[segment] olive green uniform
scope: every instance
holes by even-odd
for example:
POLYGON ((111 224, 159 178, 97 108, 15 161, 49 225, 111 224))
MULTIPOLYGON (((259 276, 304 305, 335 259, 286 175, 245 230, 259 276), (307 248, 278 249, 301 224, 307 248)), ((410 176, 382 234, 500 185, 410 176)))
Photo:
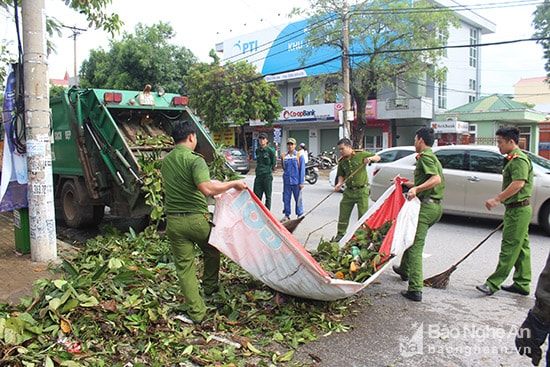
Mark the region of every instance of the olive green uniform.
POLYGON ((514 286, 522 291, 529 292, 531 276, 530 245, 528 231, 533 209, 528 203, 533 187, 533 168, 529 159, 518 147, 507 156, 503 172, 503 179, 502 190, 509 186, 512 181, 521 180, 525 181, 523 188, 517 193, 501 202, 506 206, 503 222, 501 249, 496 270, 486 281, 487 286, 494 292, 500 289, 501 284, 505 281, 511 270, 515 268, 513 276, 514 286))
POLYGON ((404 252, 399 267, 401 271, 409 277, 408 291, 422 291, 423 287, 423 268, 422 255, 428 230, 431 226, 439 221, 442 215, 442 208, 440 202, 443 197, 445 184, 441 164, 430 148, 425 148, 417 157, 417 162, 414 174, 414 185, 419 186, 435 175, 441 176, 441 183, 430 189, 416 193, 421 202, 417 228, 413 244, 404 252))
MULTIPOLYGON (((343 237, 349 224, 349 221, 354 205, 357 205, 358 214, 358 218, 362 217, 368 210, 369 191, 368 184, 368 178, 366 169, 362 169, 355 173, 346 183, 346 187, 343 193, 339 208, 339 215, 337 229, 337 237, 343 237)), ((339 161, 337 169, 337 177, 341 177, 347 178, 363 164, 365 158, 374 156, 374 154, 366 151, 357 152, 353 151, 352 155, 348 158, 343 158, 339 161)))
POLYGON ((167 214, 167 222, 166 233, 170 241, 180 288, 186 300, 187 312, 190 318, 196 322, 202 321, 206 313, 206 306, 199 292, 199 282, 197 278, 195 262, 195 243, 200 247, 204 255, 203 288, 205 294, 211 294, 217 290, 220 259, 220 254, 218 250, 208 244, 211 228, 208 207, 205 197, 197 187, 199 183, 210 182, 209 169, 204 159, 185 146, 177 145, 163 160, 161 170, 164 183, 165 197, 165 206, 167 214))
POLYGON ((276 165, 276 155, 275 150, 271 147, 267 146, 263 149, 260 147, 256 149, 256 155, 257 165, 255 171, 255 177, 253 191, 256 196, 261 200, 263 195, 265 194, 265 205, 269 210, 271 207, 272 185, 273 177, 272 173, 276 165))

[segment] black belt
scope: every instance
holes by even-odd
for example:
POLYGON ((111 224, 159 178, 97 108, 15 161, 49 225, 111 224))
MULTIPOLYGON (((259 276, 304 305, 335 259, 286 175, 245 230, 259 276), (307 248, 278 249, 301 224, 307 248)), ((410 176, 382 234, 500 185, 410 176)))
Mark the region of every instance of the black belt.
POLYGON ((422 203, 429 203, 438 204, 442 201, 439 199, 425 198, 421 198, 423 199, 420 199, 422 203))
POLYGON ((358 190, 366 187, 367 186, 365 183, 364 185, 355 187, 347 187, 347 189, 354 190, 358 190))
POLYGON ((204 213, 186 212, 167 212, 167 215, 171 216, 175 216, 184 217, 186 216, 199 215, 204 213))
POLYGON ((515 208, 522 207, 530 205, 530 204, 529 200, 523 200, 525 201, 512 203, 506 204, 505 203, 505 208, 515 208))

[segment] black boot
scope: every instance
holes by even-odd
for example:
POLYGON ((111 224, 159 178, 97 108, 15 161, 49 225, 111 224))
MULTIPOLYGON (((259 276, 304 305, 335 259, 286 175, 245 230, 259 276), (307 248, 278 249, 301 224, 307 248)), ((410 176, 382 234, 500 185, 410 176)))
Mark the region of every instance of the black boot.
POLYGON ((416 302, 421 302, 422 300, 422 292, 418 291, 401 291, 401 295, 408 299, 409 299, 416 302))

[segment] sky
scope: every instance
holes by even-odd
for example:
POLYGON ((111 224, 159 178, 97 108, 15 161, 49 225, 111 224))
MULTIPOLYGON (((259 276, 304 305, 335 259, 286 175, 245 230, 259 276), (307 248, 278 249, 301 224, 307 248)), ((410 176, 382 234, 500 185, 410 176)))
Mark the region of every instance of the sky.
MULTIPOLYGON (((155 2, 142 0, 115 0, 108 10, 118 14, 125 23, 123 30, 132 33, 136 24, 140 22, 146 25, 152 25, 161 21, 171 24, 177 34, 173 43, 187 47, 202 61, 210 61, 208 54, 215 44, 240 35, 272 27, 278 27, 290 21, 296 21, 304 19, 297 16, 289 20, 288 15, 293 7, 305 8, 308 4, 308 0, 159 0, 155 2)), ((481 91, 483 95, 495 93, 514 93, 513 85, 523 78, 542 77, 546 75, 542 47, 531 41, 514 44, 484 47, 481 52, 481 91)), ((531 37, 534 31, 531 25, 535 8, 542 0, 464 0, 457 3, 473 7, 477 13, 496 24, 496 33, 482 36, 481 43, 498 42, 531 37), (498 9, 494 4, 500 4, 498 9)), ((49 57, 50 78, 62 79, 67 70, 72 77, 74 66, 74 43, 71 30, 65 29, 62 36, 54 39, 58 53, 49 57)), ((77 36, 76 48, 78 69, 83 60, 87 58, 91 49, 101 48, 108 50, 110 36, 102 30, 89 29, 77 36)), ((55 17, 68 27, 88 28, 84 17, 66 7, 63 0, 46 0, 46 14, 55 17)), ((0 39, 5 40, 15 40, 15 29, 12 22, 4 14, 0 19, 0 39)), ((11 46, 16 47, 15 41, 11 41, 11 46)))

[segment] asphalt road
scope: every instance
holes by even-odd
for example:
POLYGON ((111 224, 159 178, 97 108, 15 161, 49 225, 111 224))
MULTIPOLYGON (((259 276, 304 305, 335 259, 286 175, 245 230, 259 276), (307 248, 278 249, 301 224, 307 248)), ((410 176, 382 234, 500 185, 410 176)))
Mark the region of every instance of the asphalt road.
MULTIPOLYGON (((295 355, 295 360, 311 363, 313 355, 320 359, 319 366, 343 366, 347 367, 372 366, 421 366, 425 367, 458 366, 527 366, 531 364, 527 358, 519 356, 514 347, 515 332, 534 302, 534 295, 522 296, 499 291, 489 298, 476 290, 475 286, 484 282, 496 266, 500 246, 501 232, 497 232, 478 250, 458 267, 452 275, 448 288, 444 290, 425 287, 423 303, 410 302, 398 293, 407 287, 391 270, 381 274, 377 281, 363 291, 367 298, 357 314, 345 321, 353 328, 345 333, 334 333, 302 346, 295 355)), ((440 273, 456 262, 493 230, 500 222, 457 217, 446 216, 429 231, 424 253, 424 277, 440 273)), ((340 193, 334 193, 303 220, 294 233, 295 237, 309 249, 315 248, 321 237, 330 238, 335 234, 340 193)), ((533 276, 532 293, 550 250, 549 236, 536 227, 532 227, 530 232, 533 276)), ((305 185, 303 197, 306 212, 328 195, 332 190, 325 176, 321 178, 316 185, 305 185)), ((275 176, 273 186, 272 211, 277 217, 282 217, 282 182, 280 176, 275 176)), ((247 175, 247 181, 251 186, 255 176, 247 175)), ((505 284, 512 283, 510 277, 505 284)))

